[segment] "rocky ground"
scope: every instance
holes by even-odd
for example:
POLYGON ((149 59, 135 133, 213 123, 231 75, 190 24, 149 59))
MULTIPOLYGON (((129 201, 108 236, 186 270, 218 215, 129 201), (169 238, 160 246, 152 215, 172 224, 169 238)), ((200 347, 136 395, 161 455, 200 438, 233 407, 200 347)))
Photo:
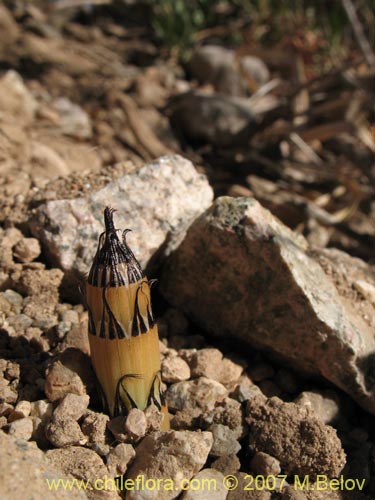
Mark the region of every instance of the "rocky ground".
MULTIPOLYGON (((371 126, 364 135, 363 122, 339 127, 328 133, 313 113, 294 134, 286 126, 288 118, 293 124, 292 104, 282 124, 279 119, 280 93, 261 93, 256 108, 249 95, 275 80, 276 69, 268 59, 241 58, 239 71, 232 52, 216 48, 195 51, 188 70, 158 56, 156 46, 135 28, 99 9, 96 23, 78 8, 60 11, 40 9, 36 4, 5 2, 0 5, 0 166, 2 174, 0 193, 0 496, 8 499, 41 498, 232 500, 239 499, 273 500, 370 499, 375 497, 375 295, 373 199, 374 153, 371 126), (88 318, 78 289, 93 260, 105 205, 116 208, 116 226, 132 229, 127 241, 149 276, 159 278, 153 301, 159 324, 162 378, 165 383, 172 431, 162 432, 156 407, 112 419, 102 411, 90 359, 87 331, 88 318), (137 478, 163 481, 158 488, 152 483, 137 485, 137 478), (274 157, 275 136, 280 144, 279 158, 274 157), (185 492, 181 480, 192 481, 185 492), (242 72, 251 74, 251 87, 242 72)), ((328 90, 324 103, 332 105, 332 96, 328 90)))

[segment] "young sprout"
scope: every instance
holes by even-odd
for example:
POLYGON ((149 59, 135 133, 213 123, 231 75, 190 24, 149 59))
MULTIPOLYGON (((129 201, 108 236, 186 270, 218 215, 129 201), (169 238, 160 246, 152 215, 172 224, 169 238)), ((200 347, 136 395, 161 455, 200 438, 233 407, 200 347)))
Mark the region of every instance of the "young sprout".
POLYGON ((101 388, 105 407, 111 416, 125 415, 132 407, 144 410, 151 404, 155 404, 164 415, 162 426, 164 430, 169 428, 169 419, 161 382, 158 332, 151 308, 150 287, 152 283, 144 275, 138 262, 126 242, 126 234, 129 230, 123 231, 121 241, 113 222, 113 209, 106 207, 104 211, 105 232, 100 235, 97 251, 86 283, 86 296, 89 318, 89 339, 92 363, 101 388))

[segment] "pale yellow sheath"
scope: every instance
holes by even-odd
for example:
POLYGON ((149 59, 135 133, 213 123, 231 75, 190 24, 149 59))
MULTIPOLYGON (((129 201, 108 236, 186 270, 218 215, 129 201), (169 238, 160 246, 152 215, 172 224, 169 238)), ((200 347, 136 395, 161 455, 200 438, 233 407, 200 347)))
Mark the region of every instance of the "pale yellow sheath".
POLYGON ((86 298, 89 315, 89 339, 92 363, 110 415, 114 416, 126 414, 131 408, 145 409, 150 404, 155 404, 164 414, 162 429, 169 429, 169 419, 162 389, 160 370, 160 353, 157 326, 152 315, 150 291, 150 284, 142 272, 140 266, 125 241, 125 236, 121 242, 113 225, 113 211, 106 207, 105 212, 106 231, 101 235, 97 252, 86 285, 86 298))

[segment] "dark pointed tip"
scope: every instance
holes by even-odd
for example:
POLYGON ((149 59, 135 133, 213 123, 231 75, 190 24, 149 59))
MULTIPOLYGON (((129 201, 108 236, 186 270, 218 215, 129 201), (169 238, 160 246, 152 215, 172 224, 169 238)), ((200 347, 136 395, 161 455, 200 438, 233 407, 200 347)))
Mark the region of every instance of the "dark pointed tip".
POLYGON ((112 208, 107 206, 104 211, 105 228, 107 233, 114 232, 115 232, 115 229, 113 219, 113 215, 115 211, 116 210, 112 208))

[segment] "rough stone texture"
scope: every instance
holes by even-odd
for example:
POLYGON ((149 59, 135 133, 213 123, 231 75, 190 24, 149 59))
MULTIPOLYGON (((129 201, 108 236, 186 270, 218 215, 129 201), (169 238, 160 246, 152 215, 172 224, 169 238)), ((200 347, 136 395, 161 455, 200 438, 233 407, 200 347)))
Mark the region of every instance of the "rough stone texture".
POLYGON ((222 400, 227 396, 228 392, 222 384, 213 380, 203 377, 194 380, 175 383, 168 388, 167 393, 167 397, 168 407, 172 410, 193 410, 197 408, 201 409, 203 411, 212 410, 217 402, 222 400))
POLYGON ((181 245, 171 258, 165 269, 161 284, 161 291, 170 303, 182 309, 185 314, 210 333, 225 337, 232 336, 256 346, 271 349, 286 358, 298 368, 313 373, 322 375, 347 392, 368 411, 375 413, 374 355, 375 341, 373 333, 358 313, 354 314, 350 305, 339 293, 318 263, 306 254, 307 244, 304 238, 295 234, 276 219, 254 199, 222 197, 216 200, 212 207, 194 222, 181 245))
POLYGON ((231 398, 225 398, 222 402, 218 403, 213 410, 207 412, 202 415, 200 420, 207 425, 216 424, 222 424, 230 428, 234 433, 237 439, 241 438, 244 434, 243 415, 241 404, 237 401, 231 398))
POLYGON ((345 454, 334 429, 312 416, 308 409, 292 403, 285 403, 276 397, 269 399, 258 397, 248 401, 246 410, 247 416, 246 420, 250 425, 249 437, 250 451, 255 452, 264 452, 279 460, 283 472, 288 474, 293 473, 304 475, 310 475, 312 479, 316 474, 325 474, 329 477, 337 477, 345 464, 345 454))
POLYGON ((126 472, 129 462, 134 459, 135 455, 135 450, 131 444, 121 443, 111 449, 107 457, 107 466, 110 476, 114 477, 122 475, 126 472))
POLYGON ((193 354, 189 362, 191 370, 192 378, 197 377, 204 376, 219 382, 227 387, 231 387, 234 383, 238 381, 243 370, 241 366, 226 358, 223 358, 223 354, 218 349, 210 348, 205 348, 197 351, 193 354))
POLYGON ((64 397, 54 411, 53 414, 54 419, 58 420, 62 420, 68 418, 72 419, 76 421, 83 415, 86 410, 89 403, 89 396, 85 394, 84 395, 80 395, 69 393, 64 397))
POLYGON ((45 432, 47 438, 49 442, 58 448, 62 448, 67 446, 82 445, 86 444, 88 438, 83 434, 79 425, 76 421, 70 418, 60 419, 54 419, 49 423, 47 424, 45 432))
POLYGON ((181 381, 188 380, 190 377, 190 369, 188 364, 183 359, 178 356, 166 356, 163 361, 161 365, 162 377, 163 381, 170 383, 180 382, 181 381))
POLYGON ((217 469, 225 475, 232 475, 239 471, 241 465, 240 461, 236 455, 224 455, 218 458, 213 462, 212 461, 211 467, 217 469))
POLYGON ((19 261, 23 263, 27 263, 31 262, 35 259, 40 256, 41 250, 40 245, 38 240, 34 238, 23 238, 13 247, 13 254, 15 258, 19 261))
POLYGON ((134 173, 123 176, 86 198, 50 201, 38 208, 35 218, 31 221, 30 226, 33 233, 42 243, 52 263, 75 276, 86 273, 90 266, 97 246, 98 235, 103 231, 103 211, 106 205, 110 205, 117 210, 115 222, 117 228, 132 228, 132 233, 128 237, 132 250, 140 261, 142 268, 145 268, 151 257, 164 242, 170 244, 173 234, 184 230, 194 218, 210 205, 213 197, 212 190, 204 176, 197 173, 191 162, 179 156, 166 156, 144 166, 134 173), (140 204, 145 192, 147 192, 147 202, 140 204))
POLYGON ((132 408, 129 412, 126 418, 125 425, 125 430, 133 440, 137 441, 145 435, 147 427, 147 420, 144 412, 136 408, 132 408))
POLYGON ((104 481, 108 476, 108 471, 101 458, 93 451, 89 449, 81 447, 72 446, 64 449, 51 450, 46 453, 47 460, 55 467, 60 469, 66 474, 70 474, 80 480, 88 481, 91 489, 87 488, 86 494, 89 499, 94 500, 104 499, 107 500, 117 500, 120 498, 116 491, 111 491, 111 483, 107 490, 94 489, 96 484, 100 488, 105 485, 104 481), (95 483, 98 479, 104 482, 95 483))
POLYGON ((333 422, 339 415, 340 408, 338 395, 333 390, 328 390, 324 391, 304 391, 293 401, 297 404, 305 406, 311 409, 314 415, 326 424, 333 422))
POLYGON ((86 392, 91 393, 95 386, 95 377, 91 365, 90 359, 80 351, 73 348, 68 348, 46 369, 46 376, 45 391, 46 395, 50 401, 55 401, 62 398, 69 393, 80 395, 86 394, 86 392))
POLYGON ((192 488, 182 494, 181 500, 205 500, 208 498, 211 500, 226 500, 228 492, 223 485, 224 475, 216 469, 208 468, 200 471, 194 477, 191 484, 192 488))
POLYGON ((237 454, 241 448, 239 442, 237 441, 235 433, 228 427, 224 425, 220 424, 213 424, 207 429, 212 432, 213 438, 213 444, 210 453, 212 456, 217 457, 228 455, 237 454))
POLYGON ((109 421, 109 416, 105 414, 89 411, 85 416, 82 422, 81 427, 83 433, 87 436, 90 443, 103 444, 107 441, 107 425, 109 421))
POLYGON ((270 475, 276 476, 281 473, 280 462, 275 458, 263 452, 257 452, 252 459, 250 463, 250 467, 252 471, 257 475, 262 475, 266 477, 270 475))
POLYGON ((258 489, 254 486, 255 484, 254 480, 251 479, 250 475, 240 472, 234 475, 237 481, 237 486, 233 490, 228 492, 227 500, 271 500, 271 493, 264 489, 258 489))
POLYGON ((182 479, 189 479, 200 470, 205 463, 213 442, 211 433, 207 432, 173 431, 167 432, 156 432, 145 437, 136 450, 136 457, 126 476, 134 480, 139 474, 144 475, 146 480, 150 478, 156 479, 161 478, 173 480, 175 488, 171 491, 153 489, 138 491, 129 491, 126 496, 126 500, 173 500, 181 490, 177 487, 182 479))
MULTIPOLYGON (((57 497, 61 500, 71 500, 72 496, 72 492, 61 488, 57 492, 49 489, 47 481, 62 479, 67 479, 64 473, 51 465, 45 458, 41 450, 38 449, 35 443, 28 443, 20 439, 14 439, 0 431, 0 498, 5 499, 55 500, 57 497)), ((87 499, 86 493, 78 488, 74 490, 74 499, 81 500, 87 499)))
POLYGON ((9 425, 9 429, 8 433, 14 437, 27 441, 32 438, 33 428, 33 422, 31 418, 27 417, 28 418, 22 418, 14 421, 9 425))

